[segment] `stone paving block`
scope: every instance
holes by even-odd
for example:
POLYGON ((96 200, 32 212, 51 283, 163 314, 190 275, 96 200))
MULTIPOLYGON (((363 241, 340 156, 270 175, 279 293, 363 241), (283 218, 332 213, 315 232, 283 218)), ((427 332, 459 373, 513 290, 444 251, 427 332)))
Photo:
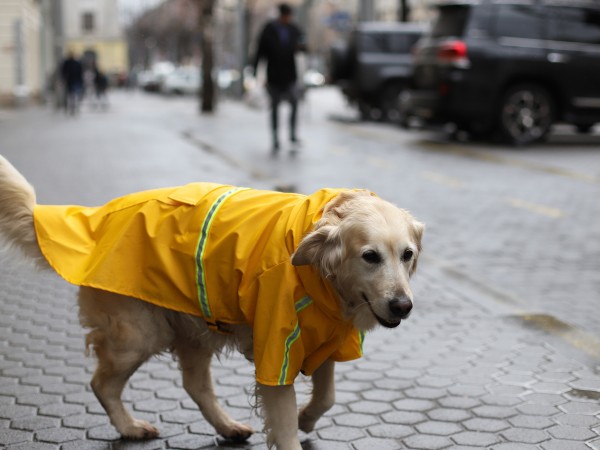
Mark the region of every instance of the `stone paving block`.
POLYGON ((555 423, 547 417, 543 416, 525 415, 520 415, 508 419, 508 421, 512 426, 517 427, 523 428, 544 429, 551 427, 555 423))
POLYGON ((31 440, 32 434, 25 431, 6 429, 0 429, 0 445, 4 445, 7 446, 20 443, 31 440))
POLYGON ((509 422, 504 420, 494 419, 475 418, 462 422, 463 426, 469 430, 473 431, 496 432, 504 430, 511 427, 509 422))
POLYGON ((54 429, 47 429, 38 431, 34 434, 37 441, 58 444, 62 444, 71 441, 83 438, 85 436, 85 432, 83 430, 79 430, 63 428, 58 428, 54 429))
POLYGON ((435 403, 431 401, 427 400, 409 399, 403 399, 393 403, 394 408, 404 411, 418 411, 423 412, 431 410, 435 407, 435 403))
POLYGON ((590 447, 582 443, 572 441, 564 440, 550 440, 552 441, 547 441, 540 444, 540 447, 544 450, 589 450, 590 447))
POLYGON ((442 449, 448 447, 452 445, 452 441, 448 437, 423 434, 417 434, 404 439, 404 443, 410 448, 422 450, 435 450, 442 449))
MULTIPOLYGON (((534 445, 519 443, 500 443, 490 447, 493 450, 538 450, 539 448, 538 446, 534 445)), ((565 450, 567 449, 562 449, 565 450)))
POLYGON ((559 405, 559 409, 569 414, 595 415, 600 413, 600 404, 596 403, 584 402, 567 402, 559 405))
POLYGON ((13 405, 3 405, 0 408, 0 417, 6 419, 16 419, 25 417, 29 417, 35 414, 36 410, 35 408, 27 406, 13 405))
POLYGON ((47 428, 55 428, 60 425, 60 421, 56 419, 47 418, 45 417, 36 416, 32 417, 27 417, 11 421, 10 427, 18 430, 33 431, 39 430, 47 428))
POLYGON ((79 414, 75 415, 69 416, 62 420, 62 422, 65 427, 80 429, 89 429, 94 427, 108 424, 108 420, 107 416, 103 415, 93 414, 79 414))
POLYGON ((339 414, 332 418, 335 424, 354 427, 363 428, 380 423, 376 416, 364 414, 356 413, 342 413, 344 414, 339 414))
POLYGON ((427 417, 423 414, 418 412, 404 411, 394 411, 382 414, 382 418, 385 422, 395 424, 400 424, 413 425, 427 420, 427 417))
POLYGON ((379 438, 385 438, 402 439, 415 433, 414 429, 408 426, 402 425, 379 424, 381 425, 370 426, 367 430, 370 435, 379 438))
POLYGON ((50 444, 38 442, 31 442, 15 445, 11 445, 9 450, 52 450, 56 448, 55 444, 50 444))
POLYGON ((397 441, 390 439, 386 439, 373 438, 369 439, 360 439, 352 443, 352 448, 355 450, 371 450, 375 449, 380 450, 397 450, 405 448, 397 441))
POLYGON ((415 427, 417 431, 424 434, 437 435, 447 436, 458 433, 464 429, 461 426, 455 423, 450 422, 432 421, 425 421, 427 422, 420 423, 415 427))
POLYGON ((590 428, 592 429, 595 427, 600 426, 600 418, 593 416, 589 415, 569 414, 561 414, 553 417, 554 421, 561 425, 565 425, 569 426, 590 428))
POLYGON ((514 416, 518 413, 514 408, 509 407, 497 406, 480 406, 473 409, 472 412, 476 415, 480 417, 491 418, 506 419, 510 417, 514 416))
POLYGON ((510 441, 515 442, 520 442, 524 443, 537 444, 547 440, 551 437, 549 435, 546 431, 528 428, 512 428, 508 430, 504 430, 501 434, 504 438, 510 441))
POLYGON ((339 426, 334 426, 336 427, 331 427, 320 430, 317 433, 320 438, 327 440, 341 441, 346 442, 350 442, 358 439, 365 436, 364 432, 359 428, 339 426))
POLYGON ((460 433, 452 435, 451 439, 458 444, 465 445, 476 446, 481 448, 488 447, 500 441, 500 438, 496 434, 492 433, 465 431, 460 433))
POLYGON ((527 403, 528 404, 523 404, 516 407, 516 410, 521 413, 526 415, 541 416, 552 416, 561 412, 557 407, 546 405, 541 405, 537 404, 527 403))
POLYGON ((556 438, 561 439, 584 441, 592 439, 598 436, 597 434, 587 428, 581 427, 562 425, 557 425, 547 430, 549 434, 556 438))

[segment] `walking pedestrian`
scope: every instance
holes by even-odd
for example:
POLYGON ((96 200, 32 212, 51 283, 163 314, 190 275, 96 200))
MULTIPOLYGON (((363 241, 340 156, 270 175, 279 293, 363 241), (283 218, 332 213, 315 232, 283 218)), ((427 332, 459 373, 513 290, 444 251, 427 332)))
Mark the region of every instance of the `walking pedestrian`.
POLYGON ((299 96, 299 88, 297 84, 297 74, 295 56, 298 51, 307 51, 303 41, 303 34, 299 27, 292 23, 293 10, 287 3, 278 4, 279 15, 277 19, 269 21, 264 27, 259 37, 254 66, 254 74, 256 74, 259 63, 264 59, 267 64, 267 89, 270 99, 270 121, 272 136, 272 150, 275 155, 280 149, 278 134, 278 107, 283 100, 290 103, 289 131, 290 142, 295 146, 299 145, 297 134, 297 111, 299 96))
POLYGON ((61 66, 61 75, 65 85, 66 91, 66 106, 67 112, 73 115, 78 112, 80 100, 83 93, 83 70, 82 63, 75 58, 75 53, 70 50, 61 66))

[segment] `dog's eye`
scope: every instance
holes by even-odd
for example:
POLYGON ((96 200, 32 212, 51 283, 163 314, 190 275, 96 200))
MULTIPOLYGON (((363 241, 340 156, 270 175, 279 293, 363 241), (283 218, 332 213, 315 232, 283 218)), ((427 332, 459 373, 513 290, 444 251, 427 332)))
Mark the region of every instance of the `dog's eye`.
POLYGON ((364 260, 368 263, 373 264, 377 264, 381 262, 381 257, 376 251, 372 250, 366 250, 362 255, 363 260, 364 260))
POLYGON ((410 249, 406 249, 402 255, 402 260, 405 262, 407 262, 411 260, 414 254, 414 252, 410 249))

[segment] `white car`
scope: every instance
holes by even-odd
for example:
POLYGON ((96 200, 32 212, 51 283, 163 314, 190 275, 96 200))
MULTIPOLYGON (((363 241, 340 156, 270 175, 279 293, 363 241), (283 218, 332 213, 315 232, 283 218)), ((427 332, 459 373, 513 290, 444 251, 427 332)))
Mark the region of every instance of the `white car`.
POLYGON ((166 94, 176 94, 180 95, 189 94, 196 94, 200 91, 202 83, 200 72, 200 68, 195 66, 183 66, 176 69, 165 76, 161 88, 162 92, 166 94))

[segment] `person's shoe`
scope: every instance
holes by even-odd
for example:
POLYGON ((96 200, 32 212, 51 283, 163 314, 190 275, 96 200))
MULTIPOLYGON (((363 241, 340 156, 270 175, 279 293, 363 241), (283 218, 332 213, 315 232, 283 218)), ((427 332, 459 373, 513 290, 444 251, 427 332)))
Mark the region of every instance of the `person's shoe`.
POLYGON ((290 138, 290 142, 295 146, 300 146, 301 144, 301 139, 300 141, 296 136, 290 138))
POLYGON ((276 139, 273 143, 272 148, 272 155, 277 155, 280 149, 280 146, 278 141, 276 139))

